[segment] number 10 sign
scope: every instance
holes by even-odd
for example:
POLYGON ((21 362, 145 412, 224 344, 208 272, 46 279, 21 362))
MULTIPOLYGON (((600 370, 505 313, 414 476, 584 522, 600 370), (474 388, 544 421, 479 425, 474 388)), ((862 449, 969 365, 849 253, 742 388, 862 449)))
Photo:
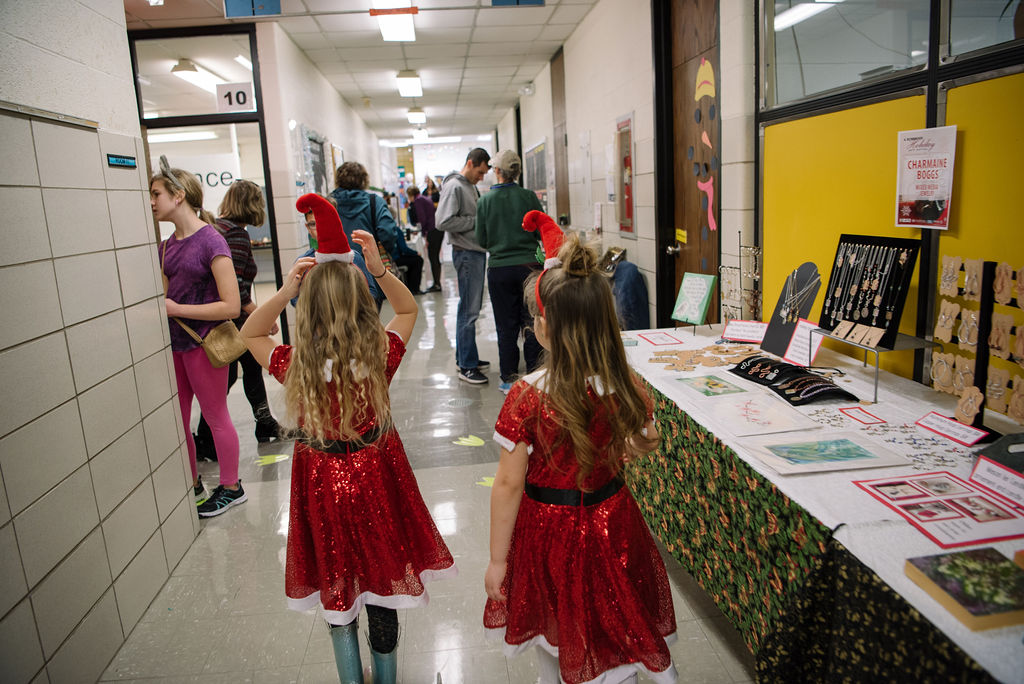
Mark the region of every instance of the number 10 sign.
POLYGON ((250 81, 242 83, 224 83, 216 85, 216 94, 218 102, 217 112, 228 112, 251 111, 256 110, 253 94, 253 85, 250 81))

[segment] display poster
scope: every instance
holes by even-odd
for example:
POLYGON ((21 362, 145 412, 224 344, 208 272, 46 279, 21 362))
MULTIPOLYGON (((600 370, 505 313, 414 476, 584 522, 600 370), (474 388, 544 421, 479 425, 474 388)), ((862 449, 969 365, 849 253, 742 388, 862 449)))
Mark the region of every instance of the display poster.
POLYGON ((1024 537, 1024 517, 1011 505, 996 493, 981 485, 963 480, 948 472, 939 471, 927 473, 873 480, 853 481, 856 485, 898 513, 927 537, 943 548, 949 548, 995 542, 1024 537))
POLYGON ((542 142, 527 150, 524 155, 525 181, 525 188, 534 191, 541 203, 543 211, 547 214, 548 198, 548 176, 546 168, 546 142, 542 142))
POLYGON ((895 225, 899 227, 914 226, 947 230, 953 177, 956 141, 956 125, 933 128, 904 131, 898 133, 897 203, 895 225))
POLYGON ((704 324, 716 278, 715 275, 700 274, 687 272, 684 275, 671 317, 676 320, 697 325, 704 324))
POLYGON ((653 345, 664 345, 681 344, 682 341, 665 332, 657 331, 639 334, 638 337, 653 345))
POLYGON ((763 322, 737 319, 727 321, 722 337, 727 340, 743 342, 761 343, 767 330, 768 324, 763 322))

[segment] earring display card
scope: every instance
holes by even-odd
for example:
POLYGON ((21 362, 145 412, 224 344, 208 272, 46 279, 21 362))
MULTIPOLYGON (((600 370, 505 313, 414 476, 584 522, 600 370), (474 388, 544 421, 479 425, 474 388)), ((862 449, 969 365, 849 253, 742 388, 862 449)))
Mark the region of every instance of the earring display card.
POLYGON ((846 339, 855 334, 856 342, 882 348, 891 348, 895 341, 920 245, 919 241, 910 239, 842 234, 840 238, 830 275, 819 322, 820 327, 846 339))
POLYGON ((811 262, 805 262, 787 276, 773 314, 768 320, 768 327, 760 348, 779 357, 785 355, 800 320, 807 318, 821 284, 821 277, 815 264, 811 262))

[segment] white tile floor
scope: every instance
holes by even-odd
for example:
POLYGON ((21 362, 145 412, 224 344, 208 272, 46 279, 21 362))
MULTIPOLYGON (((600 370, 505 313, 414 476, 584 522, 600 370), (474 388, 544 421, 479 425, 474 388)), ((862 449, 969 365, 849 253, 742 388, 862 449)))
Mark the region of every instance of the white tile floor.
MULTIPOLYGON (((287 610, 283 588, 290 460, 259 466, 257 457, 291 453, 291 443, 257 445, 252 435, 253 422, 238 382, 229 399, 242 444, 241 474, 249 501, 219 517, 203 521, 201 533, 104 673, 104 681, 189 682, 338 682, 325 621, 312 611, 300 613, 287 610)), ((400 612, 399 682, 436 684, 439 673, 444 684, 524 684, 536 681, 532 653, 506 660, 499 647, 485 640, 482 626, 483 578, 488 549, 489 489, 481 481, 495 472, 498 451, 489 438, 502 396, 497 389, 497 356, 493 320, 487 302, 478 325, 481 356, 492 361, 489 386, 469 386, 454 378, 454 282, 448 280, 444 293, 420 297, 421 313, 409 351, 391 387, 395 416, 424 498, 460 569, 459 578, 427 585, 431 603, 424 608, 400 612), (485 438, 484 446, 456 446, 451 441, 470 434, 485 438)), ((707 596, 672 558, 665 558, 673 588, 679 639, 671 648, 682 682, 734 683, 754 680, 753 660, 734 629, 707 596)), ((207 480, 215 483, 216 464, 200 463, 207 480)), ((273 406, 279 398, 279 385, 267 380, 273 406)), ((369 655, 363 643, 363 663, 368 668, 369 655)))

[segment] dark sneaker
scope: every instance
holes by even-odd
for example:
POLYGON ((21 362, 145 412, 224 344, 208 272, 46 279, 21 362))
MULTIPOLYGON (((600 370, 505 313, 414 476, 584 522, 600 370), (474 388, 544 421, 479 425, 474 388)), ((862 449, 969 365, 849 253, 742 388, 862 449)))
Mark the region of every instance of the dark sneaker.
POLYGON ((196 483, 193 488, 196 506, 198 506, 205 502, 210 497, 203 483, 200 475, 198 478, 196 483))
POLYGON ((459 369, 458 376, 463 381, 473 384, 485 384, 489 381, 486 376, 476 368, 472 368, 470 369, 459 369))
POLYGON ((248 499, 239 481, 239 486, 237 490, 230 490, 221 485, 217 486, 210 498, 198 507, 197 512, 199 517, 213 517, 221 514, 227 511, 231 507, 244 502, 248 499))
POLYGON ((491 365, 489 361, 479 360, 476 369, 482 373, 483 373, 489 370, 491 365))

